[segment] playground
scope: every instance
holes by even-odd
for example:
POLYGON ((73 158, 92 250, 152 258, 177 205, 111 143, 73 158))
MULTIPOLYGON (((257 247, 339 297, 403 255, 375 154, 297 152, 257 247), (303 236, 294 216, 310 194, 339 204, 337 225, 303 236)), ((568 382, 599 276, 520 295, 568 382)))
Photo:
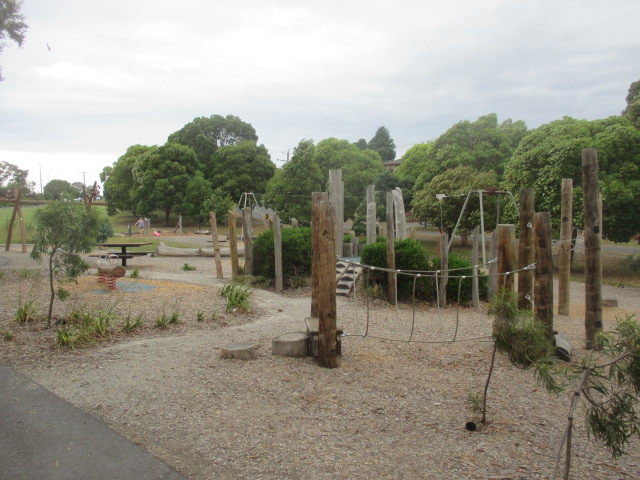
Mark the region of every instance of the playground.
MULTIPOLYGON (((499 355, 488 399, 488 425, 475 433, 465 429, 465 423, 476 419, 466 398, 482 389, 491 358, 491 322, 482 303, 480 311, 452 304, 445 308, 422 304, 415 311, 407 304, 390 305, 384 298, 369 299, 370 316, 365 315, 367 298, 358 290, 355 297, 337 299, 337 321, 345 333, 338 369, 321 369, 313 359, 272 356, 271 339, 286 332, 303 331, 310 306, 309 289, 280 294, 255 288, 248 313, 225 311, 213 258, 136 257, 127 268, 138 271, 137 278, 123 277, 117 290, 104 293, 93 275, 83 275, 63 307, 111 308, 120 314, 143 315, 145 326, 132 335, 115 335, 89 348, 57 351, 50 340, 54 334, 38 325, 13 326, 14 340, 2 343, 0 361, 17 369, 64 399, 95 416, 188 477, 201 479, 368 478, 527 479, 550 477, 566 419, 570 393, 553 396, 537 385, 532 373, 517 370, 499 355), (220 357, 220 349, 231 342, 250 342, 256 344, 254 360, 225 360, 220 357), (157 316, 179 309, 181 322, 162 329, 152 327, 157 316), (198 321, 200 311, 217 318, 198 321), (135 284, 150 288, 125 288, 135 284), (183 270, 185 262, 194 270, 183 270)), ((635 439, 629 447, 630 455, 615 461, 601 444, 586 436, 582 414, 575 415, 573 478, 628 479, 640 477, 640 446, 635 439)), ((34 296, 38 302, 47 302, 46 282, 38 283, 38 267, 24 253, 4 252, 10 262, 2 268, 2 328, 6 327, 20 297, 34 296)), ((572 282, 569 315, 555 315, 554 326, 568 337, 577 355, 584 351, 584 284, 572 282)), ((639 289, 603 286, 603 297, 618 299, 618 306, 602 308, 605 330, 615 325, 615 318, 640 311, 639 289)), ((187 236, 195 245, 205 246, 207 236, 187 236)), ((230 276, 229 259, 222 259, 225 278, 230 276)))

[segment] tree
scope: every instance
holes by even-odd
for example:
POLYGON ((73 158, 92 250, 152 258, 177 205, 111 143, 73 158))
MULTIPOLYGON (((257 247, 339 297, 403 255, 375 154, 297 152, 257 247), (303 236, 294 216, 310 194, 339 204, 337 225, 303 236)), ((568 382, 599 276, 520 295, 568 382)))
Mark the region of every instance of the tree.
POLYGON ((11 192, 13 188, 21 187, 25 187, 29 188, 30 186, 27 182, 28 170, 22 170, 17 166, 5 161, 0 161, 0 195, 7 195, 11 192))
POLYGON ((245 140, 236 144, 221 147, 213 155, 206 177, 211 179, 213 185, 226 195, 238 201, 243 192, 264 193, 269 179, 274 175, 276 168, 269 155, 264 145, 256 145, 255 141, 245 140))
POLYGON ((104 190, 103 194, 107 205, 107 210, 109 215, 114 215, 119 211, 129 211, 135 214, 149 213, 136 211, 136 203, 135 196, 138 185, 134 177, 134 169, 136 162, 140 161, 147 154, 156 150, 156 146, 151 147, 140 145, 135 145, 128 148, 125 154, 119 157, 113 166, 106 166, 100 174, 100 178, 104 186, 104 190))
POLYGON ((266 205, 278 212, 281 217, 287 219, 293 217, 303 224, 311 224, 311 193, 323 191, 323 175, 320 168, 315 160, 315 146, 313 140, 301 140, 294 150, 291 160, 280 169, 276 171, 274 176, 268 182, 264 199, 266 205))
POLYGON ((523 188, 534 188, 536 192, 536 208, 540 211, 549 211, 555 228, 559 228, 561 201, 561 178, 572 178, 574 185, 574 221, 578 226, 583 222, 582 201, 582 150, 586 148, 598 149, 600 187, 603 199, 603 235, 616 242, 626 241, 640 230, 640 218, 637 214, 640 209, 640 198, 637 194, 640 188, 640 131, 634 127, 628 119, 616 116, 594 121, 578 120, 568 117, 541 126, 531 131, 522 141, 505 168, 505 186, 510 190, 516 192, 523 188))
POLYGON ((213 115, 209 117, 198 117, 168 137, 168 143, 178 143, 193 148, 203 171, 208 167, 212 156, 219 147, 235 145, 244 140, 249 140, 257 142, 258 138, 254 128, 248 123, 244 122, 238 117, 231 115, 224 117, 220 115, 213 115))
POLYGON ((100 219, 97 210, 85 208, 81 203, 74 203, 66 201, 55 201, 42 208, 37 209, 34 215, 36 238, 31 254, 32 259, 41 260, 44 256, 48 261, 49 271, 50 299, 48 313, 48 327, 50 327, 56 290, 54 285, 56 278, 59 282, 58 295, 60 299, 64 297, 61 287, 62 282, 76 281, 79 275, 87 270, 89 266, 79 254, 90 252, 95 243, 95 239, 99 232, 100 219))
POLYGON ((385 126, 380 126, 377 130, 375 134, 368 143, 368 148, 378 153, 380 156, 383 162, 391 161, 395 160, 396 152, 396 146, 388 130, 385 126))
POLYGON ((344 185, 344 208, 345 218, 352 218, 358 205, 366 195, 366 189, 384 170, 379 154, 371 150, 362 151, 346 140, 341 140, 334 138, 328 138, 319 142, 315 149, 314 157, 322 173, 323 183, 323 190, 327 189, 329 169, 342 169, 344 185))
POLYGON ((165 213, 165 225, 169 226, 169 214, 177 207, 182 207, 185 197, 186 187, 197 171, 197 157, 192 148, 177 143, 168 143, 160 147, 149 150, 135 161, 133 172, 133 178, 137 187, 134 193, 135 210, 140 213, 148 213, 155 209, 162 209, 165 213))
POLYGON ((492 171, 501 176, 505 165, 527 131, 526 125, 521 121, 514 122, 510 119, 505 120, 502 124, 498 123, 497 115, 492 113, 478 118, 474 123, 466 120, 456 124, 435 140, 421 168, 422 172, 416 183, 415 191, 422 189, 434 176, 461 165, 466 165, 478 172, 487 172, 492 171))
MULTIPOLYGON (((24 15, 19 13, 23 1, 11 0, 0 0, 0 55, 7 45, 7 37, 21 47, 25 39, 26 31, 28 27, 24 22, 24 15)), ((0 81, 3 80, 1 68, 0 70, 0 81)))
POLYGON ((76 189, 72 187, 68 181, 59 179, 54 179, 45 185, 43 191, 45 200, 52 200, 75 199, 78 197, 78 193, 76 189))
POLYGON ((208 223, 210 209, 205 207, 205 202, 210 199, 213 194, 213 189, 210 182, 206 180, 201 172, 197 171, 187 184, 186 188, 185 195, 181 209, 182 213, 197 221, 199 223, 208 223))
POLYGON ((627 105, 625 109, 621 114, 630 121, 636 128, 640 129, 640 80, 634 82, 630 85, 626 100, 627 105))
POLYGON ((369 147, 368 142, 363 137, 356 142, 354 142, 354 144, 358 149, 363 150, 367 150, 369 147))
MULTIPOLYGON (((430 220, 451 235, 458 219, 468 193, 473 190, 484 190, 489 187, 496 185, 497 175, 493 172, 475 172, 471 166, 461 165, 436 176, 425 186, 421 190, 416 191, 412 204, 413 212, 416 217, 425 220, 430 220), (442 193, 447 196, 441 200, 435 196, 442 193)), ((479 207, 479 200, 478 195, 472 195, 467 205, 466 211, 461 221, 460 226, 463 236, 480 224, 479 207)), ((495 202, 491 202, 484 196, 483 206, 485 219, 496 213, 495 202)))

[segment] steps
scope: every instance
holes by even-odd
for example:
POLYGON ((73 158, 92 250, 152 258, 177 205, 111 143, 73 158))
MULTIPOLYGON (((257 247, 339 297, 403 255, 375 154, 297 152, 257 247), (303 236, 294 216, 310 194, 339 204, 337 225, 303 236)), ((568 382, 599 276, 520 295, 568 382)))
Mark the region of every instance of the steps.
POLYGON ((343 296, 349 296, 353 290, 353 289, 358 278, 362 271, 362 267, 351 264, 345 261, 338 261, 336 264, 336 295, 343 296))

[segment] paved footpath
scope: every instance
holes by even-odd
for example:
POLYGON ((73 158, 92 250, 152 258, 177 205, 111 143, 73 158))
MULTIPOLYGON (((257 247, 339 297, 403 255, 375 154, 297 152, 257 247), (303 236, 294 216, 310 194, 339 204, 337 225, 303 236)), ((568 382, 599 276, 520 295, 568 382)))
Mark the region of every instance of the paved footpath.
POLYGON ((131 442, 111 429, 97 418, 83 412, 25 376, 6 366, 0 364, 0 480, 6 480, 108 480, 150 480, 155 479, 182 480, 186 478, 168 466, 141 447, 131 442))

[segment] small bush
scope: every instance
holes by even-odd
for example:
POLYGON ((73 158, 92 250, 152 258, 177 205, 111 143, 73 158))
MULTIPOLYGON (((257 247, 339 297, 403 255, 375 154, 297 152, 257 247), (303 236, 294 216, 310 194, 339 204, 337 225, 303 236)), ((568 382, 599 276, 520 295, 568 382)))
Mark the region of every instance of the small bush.
POLYGON ((101 243, 105 242, 110 238, 114 236, 114 232, 113 227, 111 223, 108 218, 103 218, 99 220, 96 231, 96 242, 101 243))
MULTIPOLYGON (((448 260, 449 272, 450 277, 457 277, 468 276, 464 279, 456 278, 449 278, 447 286, 447 299, 453 301, 457 302, 460 290, 460 303, 470 303, 472 298, 473 270, 473 264, 467 259, 454 252, 450 252, 448 260)), ((480 298, 487 298, 488 279, 486 275, 478 277, 479 283, 478 289, 480 298)), ((435 258, 433 262, 439 269, 440 263, 440 258, 435 258)))
MULTIPOLYGON (((300 276, 309 276, 311 272, 312 257, 311 238, 311 229, 307 227, 282 229, 282 258, 284 277, 283 281, 285 288, 290 288, 292 278, 300 276)), ((275 268, 274 251, 273 230, 267 230, 258 236, 254 243, 254 275, 260 276, 275 280, 275 268)))
POLYGON ((182 268, 185 271, 192 271, 196 270, 196 267, 192 266, 191 266, 187 263, 185 263, 182 268))
POLYGON ((16 322, 20 324, 24 324, 34 320, 36 320, 35 305, 33 300, 23 303, 21 302, 17 309, 16 314, 14 318, 16 322))
POLYGON ((129 333, 137 329, 142 327, 143 323, 142 318, 143 314, 139 314, 132 322, 131 315, 130 313, 125 320, 125 322, 123 326, 123 331, 127 333, 129 333))
POLYGON ((231 311, 240 310, 245 312, 249 310, 250 304, 250 297, 253 291, 248 287, 235 284, 227 284, 221 291, 221 296, 227 299, 226 310, 231 311))

